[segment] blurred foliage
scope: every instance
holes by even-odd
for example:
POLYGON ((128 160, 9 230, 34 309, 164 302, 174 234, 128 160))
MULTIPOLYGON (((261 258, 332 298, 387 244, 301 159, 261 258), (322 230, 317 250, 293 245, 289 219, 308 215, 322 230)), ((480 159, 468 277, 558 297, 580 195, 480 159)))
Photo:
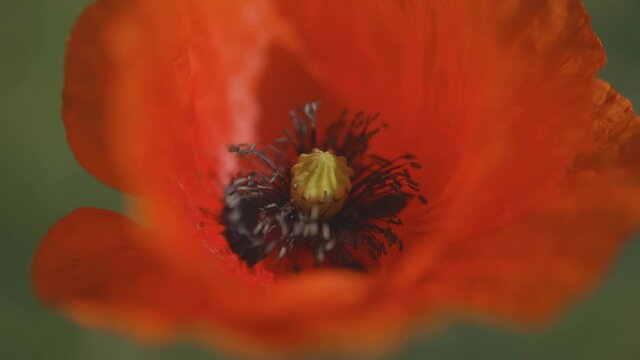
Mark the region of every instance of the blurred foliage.
MULTIPOLYGON (((35 248, 50 225, 75 208, 83 206, 117 209, 121 207, 118 195, 85 173, 75 161, 67 145, 60 117, 62 77, 65 40, 75 19, 87 4, 88 0, 41 0, 19 1, 2 0, 0 4, 0 37, 2 53, 0 57, 0 189, 2 204, 0 212, 0 359, 81 359, 85 360, 184 359, 212 359, 216 356, 194 345, 184 344, 161 348, 146 347, 111 333, 81 328, 38 304, 30 289, 29 268, 35 248)), ((411 359, 640 359, 640 242, 634 241, 628 246, 605 283, 590 297, 566 313, 554 327, 533 332, 523 332, 466 323, 458 324, 441 333, 418 335, 393 357, 411 359)), ((640 12, 640 0, 590 0, 586 3, 592 14, 594 26, 608 49, 609 65, 601 75, 610 81, 638 107, 640 99, 640 31, 636 25, 640 12)))

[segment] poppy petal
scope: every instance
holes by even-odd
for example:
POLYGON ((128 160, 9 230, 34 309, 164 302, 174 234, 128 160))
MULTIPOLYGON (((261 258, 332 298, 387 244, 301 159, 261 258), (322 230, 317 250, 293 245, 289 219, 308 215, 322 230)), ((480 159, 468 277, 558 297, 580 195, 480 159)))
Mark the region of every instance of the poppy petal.
POLYGON ((117 329, 144 340, 163 341, 184 333, 195 334, 211 341, 229 347, 236 346, 236 340, 243 333, 236 333, 230 325, 224 334, 217 331, 226 314, 224 309, 216 309, 217 301, 225 301, 207 285, 216 281, 223 287, 235 279, 215 279, 207 272, 211 267, 199 268, 199 273, 189 272, 189 267, 175 267, 149 245, 158 237, 119 213, 93 208, 80 208, 61 220, 51 228, 38 248, 32 265, 32 280, 34 288, 41 301, 56 307, 83 324, 117 329))
POLYGON ((556 196, 557 189, 575 158, 590 140, 588 115, 590 111, 594 76, 605 63, 605 54, 601 43, 591 29, 588 13, 578 0, 542 1, 535 2, 514 0, 503 2, 496 8, 485 6, 496 13, 493 53, 498 56, 493 60, 492 82, 486 85, 486 109, 477 113, 476 126, 473 125, 460 151, 459 165, 449 183, 446 196, 451 199, 448 210, 447 227, 459 228, 461 237, 504 226, 533 208, 547 204, 556 196))
MULTIPOLYGON (((619 94, 605 81, 596 80, 591 117, 591 145, 575 158, 573 165, 569 170, 555 199, 543 207, 536 208, 520 220, 508 226, 477 237, 442 243, 439 248, 422 253, 421 262, 428 256, 430 265, 419 269, 413 268, 411 272, 417 281, 415 290, 426 302, 439 297, 440 306, 470 308, 484 314, 497 314, 513 319, 538 322, 550 318, 580 294, 593 287, 606 271, 616 253, 640 222, 640 168, 637 163, 640 153, 640 120, 633 110, 630 102, 619 94)), ((406 281, 413 276, 405 273, 401 275, 406 281)))
POLYGON ((77 22, 69 41, 65 71, 64 116, 69 142, 80 163, 105 183, 130 191, 144 191, 147 183, 139 174, 147 178, 163 175, 169 162, 175 168, 197 167, 214 169, 214 177, 224 177, 233 165, 224 154, 226 146, 237 141, 252 141, 257 108, 252 95, 265 47, 269 40, 268 11, 263 1, 235 3, 196 0, 180 1, 157 1, 139 0, 131 1, 101 0, 89 7, 77 22), (162 159, 163 166, 154 166, 162 159))
POLYGON ((110 323, 115 326, 131 327, 137 331, 162 336, 172 315, 169 309, 179 301, 179 296, 167 296, 173 276, 169 275, 167 269, 145 245, 148 233, 119 213, 91 208, 80 208, 54 225, 41 243, 35 256, 32 273, 34 287, 41 300, 61 308, 82 321, 101 324, 110 323))
MULTIPOLYGON (((236 166, 236 158, 228 153, 227 148, 230 144, 255 141, 255 123, 259 113, 255 92, 273 27, 268 2, 258 0, 238 2, 195 0, 179 1, 136 0, 132 1, 103 0, 95 3, 83 15, 74 30, 69 45, 65 104, 69 141, 82 163, 99 178, 135 194, 134 211, 149 224, 167 230, 156 241, 156 247, 166 250, 167 257, 180 258, 175 251, 191 254, 209 252, 202 244, 207 243, 215 253, 226 249, 217 218, 222 206, 222 192, 236 166), (88 129, 99 129, 100 140, 87 135, 88 129)), ((236 264, 234 256, 224 260, 236 264)))
POLYGON ((401 2, 394 1, 346 2, 310 1, 301 2, 282 0, 278 10, 289 23, 295 40, 290 47, 324 87, 328 88, 339 103, 353 109, 381 113, 381 118, 390 124, 373 142, 372 151, 392 157, 403 151, 417 154, 424 167, 416 176, 433 209, 446 205, 456 207, 452 212, 466 215, 470 225, 489 226, 516 216, 549 192, 573 158, 585 133, 583 120, 588 112, 592 78, 604 63, 604 50, 590 27, 588 15, 578 0, 506 1, 499 4, 489 1, 467 1, 462 4, 443 1, 401 2), (483 209, 481 216, 475 211, 477 207, 483 209), (448 204, 453 197, 459 202, 448 204))
MULTIPOLYGON (((116 329, 146 340, 161 341, 186 333, 195 335, 204 340, 244 354, 264 354, 266 350, 275 351, 274 344, 289 345, 306 343, 313 337, 309 332, 314 330, 316 324, 303 322, 308 309, 304 306, 289 307, 291 298, 298 298, 308 305, 333 308, 343 303, 352 304, 359 295, 348 277, 342 279, 331 274, 327 280, 316 284, 314 278, 296 282, 289 288, 274 292, 254 286, 251 292, 237 292, 239 278, 217 270, 212 263, 199 268, 197 273, 189 271, 189 266, 177 267, 155 251, 153 246, 156 235, 116 212, 92 208, 80 208, 61 220, 51 228, 37 249, 32 268, 32 280, 34 288, 41 301, 56 307, 83 324, 116 329), (322 292, 340 290, 332 300, 322 299, 322 292), (254 345, 249 348, 239 340, 252 341, 254 345), (289 315, 300 312, 293 318, 289 315)), ((315 274, 323 280, 325 274, 315 274)))
POLYGON ((104 29, 105 21, 116 14, 122 6, 111 6, 101 9, 97 5, 93 5, 80 17, 69 39, 65 65, 65 83, 63 93, 63 117, 69 144, 78 161, 85 169, 107 185, 119 188, 123 187, 118 179, 118 173, 110 156, 110 148, 108 127, 109 107, 109 71, 112 67, 107 52, 107 48, 103 46, 104 29))
MULTIPOLYGON (((338 108, 345 107, 354 112, 381 113, 381 120, 391 125, 372 140, 372 151, 384 156, 394 157, 404 152, 417 154, 425 167, 420 176, 429 198, 442 190, 455 167, 457 153, 454 146, 461 139, 460 124, 471 120, 473 111, 479 105, 477 95, 487 81, 482 66, 486 62, 484 48, 485 40, 476 29, 478 23, 465 4, 450 4, 438 1, 404 2, 392 1, 374 1, 368 2, 348 1, 336 2, 315 0, 302 2, 279 0, 279 11, 290 29, 290 36, 283 40, 284 45, 319 83, 333 98, 323 99, 338 108), (404 144, 401 148, 389 144, 404 144)), ((285 84, 291 80, 284 78, 285 84)))

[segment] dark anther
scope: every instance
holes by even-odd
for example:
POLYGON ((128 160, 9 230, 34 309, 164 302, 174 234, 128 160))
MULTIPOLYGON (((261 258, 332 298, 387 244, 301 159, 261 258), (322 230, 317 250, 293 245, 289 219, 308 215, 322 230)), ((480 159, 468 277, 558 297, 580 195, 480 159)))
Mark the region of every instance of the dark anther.
POLYGON ((368 116, 363 112, 358 112, 348 120, 349 113, 345 110, 339 119, 326 127, 326 136, 319 142, 317 138, 317 126, 318 102, 312 102, 290 112, 294 132, 284 129, 284 136, 265 146, 253 144, 238 144, 227 147, 229 151, 251 162, 252 170, 239 171, 225 189, 225 207, 221 218, 225 228, 224 234, 231 250, 250 267, 269 257, 276 261, 290 261, 290 271, 297 272, 309 265, 296 261, 304 251, 312 256, 316 266, 324 264, 364 271, 369 265, 362 255, 374 261, 389 253, 389 247, 397 247, 401 252, 405 245, 394 231, 394 227, 403 225, 398 215, 414 197, 426 205, 428 200, 419 193, 419 183, 413 179, 408 168, 421 169, 413 154, 404 154, 394 158, 387 158, 368 153, 370 141, 387 124, 375 125, 379 115, 368 116), (300 154, 310 153, 315 148, 348 158, 348 165, 353 171, 351 191, 341 210, 328 220, 311 211, 310 215, 301 212, 290 195, 291 169, 300 154))

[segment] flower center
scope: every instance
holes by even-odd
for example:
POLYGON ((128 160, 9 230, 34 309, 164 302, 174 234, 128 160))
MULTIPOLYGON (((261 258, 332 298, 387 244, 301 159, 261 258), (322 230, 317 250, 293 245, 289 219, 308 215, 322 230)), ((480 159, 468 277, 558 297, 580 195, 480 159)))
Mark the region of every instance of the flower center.
POLYGON ((225 227, 224 234, 231 250, 250 267, 262 262, 267 269, 275 273, 297 272, 307 268, 326 266, 365 270, 375 266, 380 258, 388 254, 394 248, 401 252, 405 245, 394 229, 404 223, 398 216, 412 199, 417 199, 425 205, 427 200, 420 194, 418 183, 412 179, 410 168, 421 169, 413 155, 408 154, 387 158, 369 153, 369 141, 385 124, 376 126, 377 116, 367 116, 361 111, 348 120, 346 110, 340 119, 328 125, 323 142, 316 139, 316 116, 318 104, 314 102, 292 112, 293 133, 286 129, 284 136, 265 146, 254 144, 241 144, 230 146, 228 150, 247 161, 225 189, 224 208, 221 219, 225 227))
POLYGON ((291 169, 291 196, 300 210, 312 218, 318 218, 329 219, 338 213, 344 205, 352 186, 350 179, 354 171, 348 167, 346 157, 336 156, 330 152, 313 149, 312 153, 299 155, 297 163, 291 169))

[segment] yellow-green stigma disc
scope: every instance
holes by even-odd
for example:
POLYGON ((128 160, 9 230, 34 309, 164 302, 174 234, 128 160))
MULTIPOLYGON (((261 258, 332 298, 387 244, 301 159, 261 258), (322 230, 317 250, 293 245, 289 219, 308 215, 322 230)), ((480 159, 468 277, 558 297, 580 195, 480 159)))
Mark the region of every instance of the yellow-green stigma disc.
POLYGON ((291 168, 291 182, 290 193, 300 210, 313 218, 330 218, 339 212, 345 203, 352 186, 350 180, 353 173, 352 169, 348 167, 346 157, 336 156, 330 152, 314 149, 311 153, 299 155, 297 163, 291 168))

